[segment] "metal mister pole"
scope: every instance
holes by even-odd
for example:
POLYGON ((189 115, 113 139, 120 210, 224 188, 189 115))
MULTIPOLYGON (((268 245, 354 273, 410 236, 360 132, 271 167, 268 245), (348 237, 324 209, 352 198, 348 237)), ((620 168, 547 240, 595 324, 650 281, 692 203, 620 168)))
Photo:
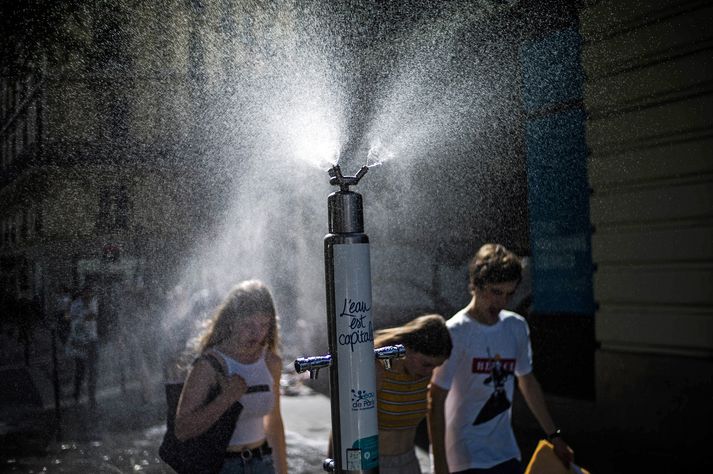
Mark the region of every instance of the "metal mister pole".
POLYGON ((369 167, 363 166, 355 176, 343 176, 338 165, 329 170, 330 184, 339 186, 340 190, 329 195, 328 200, 329 232, 324 239, 328 335, 330 355, 296 359, 295 368, 298 373, 309 370, 311 377, 315 378, 320 368, 329 366, 332 425, 333 459, 326 459, 323 466, 326 471, 351 474, 375 474, 379 473, 378 430, 376 398, 375 358, 388 364, 391 358, 403 356, 405 350, 401 345, 385 347, 374 350, 371 309, 372 305, 369 238, 364 234, 362 196, 350 190, 366 173, 369 167))
POLYGON ((366 166, 362 167, 355 177, 343 177, 339 167, 335 166, 330 171, 330 184, 339 186, 340 190, 333 193, 328 197, 328 210, 329 232, 324 238, 326 289, 329 347, 336 370, 330 370, 330 379, 334 472, 363 473, 378 473, 378 426, 376 406, 376 388, 372 318, 371 313, 372 304, 369 239, 364 233, 362 195, 349 190, 349 186, 355 186, 368 170, 366 166))

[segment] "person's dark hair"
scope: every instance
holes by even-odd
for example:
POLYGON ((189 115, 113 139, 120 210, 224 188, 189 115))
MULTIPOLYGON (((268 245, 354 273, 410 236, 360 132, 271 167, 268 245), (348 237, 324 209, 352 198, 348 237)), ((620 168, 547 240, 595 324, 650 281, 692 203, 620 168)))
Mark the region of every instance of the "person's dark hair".
POLYGON ((403 344, 406 348, 425 355, 435 357, 449 357, 452 349, 452 342, 443 316, 436 314, 428 314, 416 318, 401 326, 379 330, 375 332, 374 344, 377 348, 395 344, 403 344))
POLYGON ((200 338, 198 346, 198 352, 202 352, 231 336, 235 320, 244 320, 263 312, 272 316, 270 327, 264 343, 269 350, 276 352, 278 343, 278 332, 276 311, 270 291, 265 284, 257 280, 242 281, 232 288, 224 300, 215 311, 205 331, 200 338))
POLYGON ((471 261, 468 268, 469 272, 469 283, 472 290, 475 286, 481 288, 487 284, 495 284, 514 281, 520 281, 522 273, 522 264, 520 258, 515 254, 500 244, 489 243, 482 246, 475 255, 471 261))

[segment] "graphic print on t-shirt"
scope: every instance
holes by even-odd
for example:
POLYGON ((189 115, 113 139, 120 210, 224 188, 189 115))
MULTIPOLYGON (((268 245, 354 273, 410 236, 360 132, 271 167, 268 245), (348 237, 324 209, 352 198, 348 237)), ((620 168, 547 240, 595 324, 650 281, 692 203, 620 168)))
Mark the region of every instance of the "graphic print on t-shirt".
POLYGON ((494 357, 482 358, 473 358, 472 373, 490 374, 483 382, 486 386, 492 384, 494 391, 482 408, 478 414, 472 425, 476 425, 484 423, 492 419, 510 408, 511 403, 507 396, 505 388, 505 383, 510 376, 514 375, 515 359, 503 359, 498 353, 494 357))

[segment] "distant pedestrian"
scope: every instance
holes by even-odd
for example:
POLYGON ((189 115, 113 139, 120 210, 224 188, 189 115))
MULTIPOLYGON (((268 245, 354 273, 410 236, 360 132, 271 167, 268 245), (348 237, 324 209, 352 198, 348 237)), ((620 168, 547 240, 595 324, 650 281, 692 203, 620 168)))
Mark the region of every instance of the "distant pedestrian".
POLYGON ((57 329, 57 335, 62 344, 66 344, 69 335, 71 318, 70 312, 71 304, 73 299, 71 290, 66 286, 62 286, 62 287, 55 303, 55 322, 57 329))
POLYGON ((421 474, 420 464, 415 453, 415 440, 417 428, 426 417, 427 411, 427 394, 432 372, 450 356, 452 346, 445 320, 441 315, 431 314, 418 317, 402 326, 380 330, 375 333, 374 344, 376 348, 397 344, 405 345, 405 357, 391 361, 389 369, 377 362, 377 399, 379 434, 379 473, 384 474, 421 474))
POLYGON ((259 281, 245 281, 234 287, 216 310, 210 324, 200 340, 198 353, 211 354, 223 364, 227 378, 220 375, 204 357, 196 362, 189 374, 182 392, 175 420, 175 435, 182 441, 206 432, 237 400, 243 407, 227 449, 221 473, 287 474, 287 466, 284 427, 280 409, 280 379, 282 363, 277 351, 278 341, 277 317, 272 297, 267 287, 259 281), (220 384, 221 392, 213 401, 205 403, 211 387, 220 384))
POLYGON ((70 308, 70 329, 67 344, 65 348, 67 355, 73 358, 75 364, 74 385, 74 391, 73 395, 75 402, 79 402, 82 387, 85 376, 87 376, 88 397, 91 409, 96 407, 96 395, 98 352, 99 341, 97 324, 98 316, 98 302, 90 285, 86 285, 82 290, 80 296, 73 301, 70 308))
POLYGON ((139 382, 143 402, 149 402, 152 396, 151 378, 156 368, 152 366, 152 355, 156 349, 158 338, 151 318, 152 314, 149 305, 147 291, 143 288, 134 287, 129 284, 122 287, 118 286, 112 292, 117 302, 115 313, 117 341, 122 357, 120 365, 122 383, 126 375, 139 382))
POLYGON ((29 366, 30 362, 31 347, 34 342, 34 332, 36 327, 44 318, 42 307, 37 297, 33 298, 26 288, 17 302, 18 331, 18 339, 23 345, 24 360, 25 364, 29 366))
POLYGON ((520 281, 522 269, 520 259, 500 244, 486 244, 479 249, 469 265, 469 288, 471 295, 470 303, 446 322, 453 341, 453 351, 449 359, 434 372, 430 389, 429 429, 431 434, 435 474, 451 473, 470 474, 521 474, 523 470, 520 453, 511 425, 511 408, 515 379, 524 398, 564 465, 568 467, 573 458, 573 452, 564 441, 546 406, 542 390, 532 371, 532 356, 527 321, 519 315, 504 309, 520 281))

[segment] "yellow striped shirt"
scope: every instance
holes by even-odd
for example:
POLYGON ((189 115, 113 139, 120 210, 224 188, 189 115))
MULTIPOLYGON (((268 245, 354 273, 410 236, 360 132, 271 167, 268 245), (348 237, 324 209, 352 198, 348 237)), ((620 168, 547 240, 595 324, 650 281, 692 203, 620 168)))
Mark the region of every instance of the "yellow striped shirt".
POLYGON ((384 372, 381 389, 377 393, 378 419, 379 429, 390 430, 398 430, 415 429, 427 413, 427 393, 430 377, 425 377, 418 380, 411 379, 408 375, 391 372, 384 372))

